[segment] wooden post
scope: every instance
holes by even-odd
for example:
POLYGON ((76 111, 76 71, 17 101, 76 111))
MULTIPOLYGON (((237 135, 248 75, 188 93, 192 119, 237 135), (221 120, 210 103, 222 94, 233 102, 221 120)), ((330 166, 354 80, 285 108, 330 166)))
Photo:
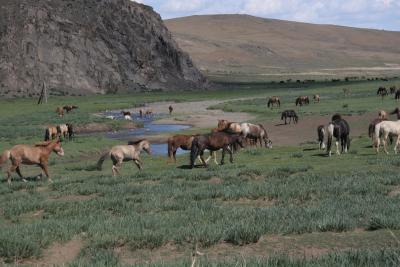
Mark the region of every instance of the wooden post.
POLYGON ((43 82, 41 93, 37 104, 38 104, 38 105, 43 103, 43 98, 44 100, 47 105, 47 90, 45 82, 43 82))

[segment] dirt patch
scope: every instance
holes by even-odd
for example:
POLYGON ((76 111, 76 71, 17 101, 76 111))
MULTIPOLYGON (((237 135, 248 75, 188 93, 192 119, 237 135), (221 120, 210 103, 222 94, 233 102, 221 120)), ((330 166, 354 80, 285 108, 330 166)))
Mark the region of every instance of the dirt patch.
MULTIPOLYGON (((284 125, 279 119, 272 121, 261 121, 267 130, 268 134, 274 145, 298 145, 307 142, 317 142, 317 127, 320 125, 326 125, 331 121, 331 116, 307 116, 300 119, 299 124, 292 124, 284 125)), ((374 113, 367 113, 362 115, 344 116, 342 117, 348 121, 351 126, 351 137, 357 137, 367 134, 368 126, 369 122, 376 118, 377 115, 375 111, 374 113)))
MULTIPOLYGON (((232 112, 225 112, 221 110, 207 110, 211 106, 225 102, 246 99, 245 97, 244 99, 218 100, 201 101, 180 103, 170 102, 157 102, 149 104, 143 109, 152 109, 157 114, 164 114, 168 113, 168 108, 171 104, 175 110, 169 118, 165 118, 157 121, 154 123, 163 124, 178 124, 191 125, 196 128, 216 128, 219 119, 225 119, 231 121, 248 121, 256 117, 248 113, 232 112)), ((130 110, 132 112, 139 113, 140 108, 130 110)))
POLYGON ((251 199, 243 197, 236 200, 225 200, 221 201, 225 204, 240 205, 260 206, 274 206, 276 202, 275 200, 272 200, 265 198, 251 199))
POLYGON ((40 210, 34 211, 22 214, 19 216, 19 220, 23 222, 30 222, 36 220, 42 219, 45 211, 42 209, 40 210))
POLYGON ((222 179, 218 177, 213 177, 211 178, 207 181, 211 184, 221 184, 223 183, 223 179, 222 179))
POLYGON ((99 196, 99 194, 95 193, 96 194, 84 195, 68 195, 56 197, 49 197, 49 201, 50 200, 56 201, 54 200, 61 201, 84 201, 93 199, 99 196))
POLYGON ((42 258, 33 260, 27 260, 20 263, 35 266, 42 266, 40 267, 49 266, 59 266, 67 264, 75 259, 78 255, 83 246, 83 241, 78 238, 74 238, 66 243, 61 243, 57 242, 53 244, 48 248, 44 250, 42 258))

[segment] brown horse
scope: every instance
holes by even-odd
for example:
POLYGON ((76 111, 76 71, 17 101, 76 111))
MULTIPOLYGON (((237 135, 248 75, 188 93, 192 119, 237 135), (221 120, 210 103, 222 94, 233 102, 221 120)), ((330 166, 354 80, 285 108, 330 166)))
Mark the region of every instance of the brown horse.
POLYGON ((351 96, 351 89, 347 88, 343 88, 342 91, 343 89, 343 93, 345 97, 351 96))
POLYGON ((122 165, 122 162, 127 161, 133 161, 139 169, 139 171, 142 167, 143 163, 139 157, 142 150, 146 151, 150 156, 151 152, 150 143, 145 139, 134 142, 129 142, 128 145, 119 145, 112 147, 109 151, 102 155, 100 159, 98 160, 97 165, 98 170, 102 170, 102 165, 106 158, 110 157, 113 163, 112 172, 113 176, 116 176, 117 172, 119 175, 119 169, 122 165))
POLYGON ((38 143, 33 146, 25 145, 17 145, 13 147, 9 150, 4 151, 0 158, 0 166, 8 160, 10 160, 12 164, 7 172, 7 179, 9 184, 11 184, 11 173, 16 171, 20 178, 26 181, 21 173, 19 166, 22 164, 27 165, 38 165, 42 170, 45 174, 50 182, 52 181, 49 175, 48 170, 48 160, 51 152, 55 152, 58 156, 64 156, 64 152, 62 148, 60 140, 50 141, 38 143))
POLYGON ((272 142, 269 138, 266 130, 263 125, 259 124, 246 123, 242 123, 241 126, 242 131, 241 133, 244 137, 253 141, 254 141, 256 146, 257 146, 257 142, 259 142, 261 147, 263 146, 263 141, 266 148, 272 148, 272 142))
POLYGON ((383 101, 383 99, 387 94, 388 96, 388 92, 386 88, 384 87, 379 87, 377 91, 377 95, 381 96, 381 97, 383 101))
POLYGON ((217 128, 213 129, 212 132, 225 132, 237 134, 240 134, 242 131, 240 124, 241 123, 234 122, 230 122, 226 120, 222 119, 224 120, 218 120, 218 123, 217 128))
POLYGON ((64 111, 63 107, 57 107, 56 109, 56 113, 61 117, 65 116, 64 115, 64 111))
POLYGON ((378 114, 378 118, 383 120, 387 120, 388 119, 388 115, 386 111, 382 110, 380 110, 378 114))
POLYGON ((308 105, 309 103, 309 97, 307 96, 299 96, 296 100, 295 102, 296 106, 301 105, 299 106, 308 105))
POLYGON ((64 110, 68 113, 75 109, 78 109, 78 106, 72 105, 65 105, 64 107, 63 105, 63 110, 64 110))
POLYGON ((227 150, 230 154, 230 162, 233 163, 233 153, 231 147, 237 145, 243 148, 244 138, 242 135, 236 134, 231 134, 224 132, 218 132, 209 134, 196 136, 193 140, 192 145, 190 157, 190 167, 193 168, 195 163, 196 158, 200 155, 200 158, 206 168, 207 164, 203 157, 205 149, 207 149, 210 151, 217 151, 222 149, 222 154, 221 165, 225 164, 224 163, 224 157, 227 150))
POLYGON ((58 137, 59 137, 59 132, 57 126, 50 126, 46 128, 45 133, 44 141, 48 141, 53 140, 58 137))
POLYGON ((149 117, 153 116, 153 110, 152 109, 148 109, 147 111, 146 109, 145 116, 149 117))
POLYGON ((314 103, 319 103, 320 101, 320 96, 317 94, 316 93, 313 97, 314 103))
POLYGON ((143 108, 142 110, 141 108, 139 111, 139 117, 142 118, 143 118, 144 112, 143 108))
POLYGON ((173 108, 171 104, 168 109, 169 109, 169 114, 171 115, 173 111, 173 108))
MULTIPOLYGON (((168 146, 168 155, 170 159, 170 160, 174 159, 174 162, 176 162, 176 153, 179 147, 183 150, 191 150, 193 140, 196 135, 175 135, 171 137, 167 140, 168 146)), ((214 162, 218 165, 216 158, 216 153, 214 152, 210 152, 210 156, 206 160, 207 163, 211 158, 212 154, 214 155, 214 162)))
POLYGON ((393 94, 395 94, 397 88, 395 87, 397 86, 393 86, 391 87, 390 88, 390 92, 391 96, 393 94))
POLYGON ((273 108, 274 104, 275 105, 278 107, 280 107, 280 103, 281 105, 279 97, 275 96, 273 96, 269 98, 267 106, 273 108))
POLYGON ((131 116, 131 112, 127 111, 121 111, 121 113, 124 117, 127 116, 131 116))
POLYGON ((390 115, 396 114, 398 120, 400 120, 400 109, 398 108, 397 108, 389 114, 392 114, 390 115))

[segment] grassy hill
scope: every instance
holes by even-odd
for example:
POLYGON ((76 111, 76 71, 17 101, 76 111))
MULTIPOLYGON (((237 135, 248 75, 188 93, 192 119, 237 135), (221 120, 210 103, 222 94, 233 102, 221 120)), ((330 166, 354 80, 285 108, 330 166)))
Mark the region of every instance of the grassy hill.
POLYGON ((245 15, 205 15, 203 16, 192 16, 168 20, 164 21, 182 49, 189 53, 199 68, 211 77, 218 77, 231 76, 230 79, 263 80, 326 78, 335 78, 349 76, 396 76, 400 69, 400 32, 356 28, 328 25, 319 25, 261 18, 245 15))

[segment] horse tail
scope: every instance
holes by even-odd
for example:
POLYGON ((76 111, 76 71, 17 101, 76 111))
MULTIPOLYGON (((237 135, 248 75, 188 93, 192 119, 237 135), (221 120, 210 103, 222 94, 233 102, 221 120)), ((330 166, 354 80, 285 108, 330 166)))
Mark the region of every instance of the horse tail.
POLYGON ((269 109, 271 102, 271 100, 269 100, 267 106, 269 109))
POLYGON ((172 138, 169 138, 167 142, 168 144, 168 156, 171 160, 172 159, 173 153, 173 146, 172 142, 173 142, 172 138))
POLYGON ((284 118, 285 112, 282 112, 281 116, 281 120, 285 119, 284 118))
POLYGON ((369 125, 368 132, 368 136, 371 138, 373 138, 375 129, 375 125, 377 124, 372 123, 369 125))
POLYGON ((45 134, 44 141, 49 141, 50 139, 50 131, 48 127, 45 131, 45 134))
POLYGON ((191 149, 190 160, 190 164, 191 168, 193 168, 195 163, 195 161, 198 155, 199 150, 198 146, 198 142, 197 138, 195 138, 192 143, 191 149))
POLYGON ((378 150, 380 143, 380 135, 381 127, 381 123, 379 123, 375 125, 374 130, 375 130, 374 135, 375 133, 374 140, 374 145, 378 150))
POLYGON ((99 171, 103 169, 102 168, 103 163, 107 157, 108 156, 110 155, 110 151, 107 151, 109 152, 104 153, 100 158, 97 163, 97 168, 99 171))
POLYGON ((8 150, 4 151, 3 153, 0 157, 0 167, 8 160, 10 159, 11 154, 12 153, 8 150))
POLYGON ((327 128, 328 135, 327 146, 327 151, 329 152, 331 151, 333 135, 334 135, 334 124, 332 123, 330 123, 327 128))

